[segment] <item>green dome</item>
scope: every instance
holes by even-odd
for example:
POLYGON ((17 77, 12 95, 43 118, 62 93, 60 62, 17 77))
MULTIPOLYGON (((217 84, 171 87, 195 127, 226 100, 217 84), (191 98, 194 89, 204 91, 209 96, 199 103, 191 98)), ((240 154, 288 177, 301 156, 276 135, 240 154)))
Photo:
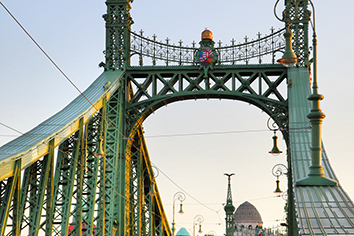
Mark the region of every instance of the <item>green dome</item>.
POLYGON ((235 207, 231 204, 226 204, 224 207, 225 212, 231 214, 233 214, 235 210, 235 207))
POLYGON ((177 232, 176 236, 190 236, 189 232, 184 228, 182 228, 177 232))

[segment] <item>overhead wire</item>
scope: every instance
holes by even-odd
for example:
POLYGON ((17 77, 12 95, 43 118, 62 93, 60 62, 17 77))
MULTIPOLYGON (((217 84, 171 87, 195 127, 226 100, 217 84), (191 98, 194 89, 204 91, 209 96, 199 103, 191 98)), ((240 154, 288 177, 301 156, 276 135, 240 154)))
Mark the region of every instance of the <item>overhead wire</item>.
MULTIPOLYGON (((1 1, 0 3, 3 7, 13 19, 26 34, 32 41, 48 59, 59 71, 69 82, 90 104, 108 123, 110 125, 124 138, 127 139, 124 134, 123 134, 108 120, 106 116, 103 115, 83 93, 74 83, 44 50, 28 32, 22 25, 15 17, 5 6, 1 1)), ((269 131, 267 130, 249 130, 245 131, 233 131, 215 132, 201 133, 181 134, 177 134, 153 136, 146 136, 146 138, 172 137, 184 136, 207 135, 224 134, 237 133, 254 132, 258 132, 269 131)), ((161 173, 170 181, 190 197, 203 206, 210 210, 214 212, 218 215, 220 221, 222 222, 218 213, 220 210, 216 211, 198 200, 182 188, 169 177, 160 169, 158 168, 161 173)), ((0 122, 0 124, 10 129, 36 141, 45 145, 50 146, 50 145, 45 143, 15 129, 5 124, 0 122)), ((72 159, 79 165, 83 168, 83 166, 72 157, 69 153, 62 150, 58 149, 58 150, 68 155, 72 159)), ((114 192, 123 198, 129 202, 131 201, 117 192, 115 190, 114 192)), ((141 150, 133 145, 138 151, 142 152, 141 150)), ((54 148, 56 147, 51 147, 54 148)))
MULTIPOLYGON (((197 136, 210 135, 216 135, 231 134, 248 133, 261 132, 270 131, 265 129, 261 129, 259 130, 243 130, 225 131, 208 132, 196 133, 188 133, 174 134, 170 134, 144 135, 144 137, 145 139, 150 138, 160 138, 179 137, 197 136)), ((7 137, 19 137, 19 135, 4 134, 0 134, 0 136, 7 137)))
POLYGON ((247 130, 229 131, 210 132, 196 133, 191 133, 173 134, 154 135, 150 136, 143 136, 146 138, 161 138, 176 137, 195 136, 210 135, 214 135, 231 134, 244 133, 263 132, 268 131, 270 130, 263 129, 261 130, 247 130))
POLYGON ((165 173, 155 166, 159 171, 160 172, 171 182, 177 187, 190 197, 197 202, 208 209, 214 212, 216 212, 215 210, 209 207, 203 203, 199 201, 199 200, 195 198, 181 187, 178 184, 165 174, 165 173))
POLYGON ((15 17, 5 6, 1 1, 0 3, 3 7, 14 20, 27 35, 33 42, 42 52, 50 61, 59 71, 69 82, 80 94, 80 95, 84 97, 95 110, 100 113, 103 118, 121 135, 125 138, 127 138, 101 113, 99 109, 97 109, 94 105, 83 93, 74 83, 61 69, 54 61, 44 50, 36 41, 27 31, 22 25, 15 17))
MULTIPOLYGON (((182 188, 170 178, 160 169, 155 166, 159 171, 160 172, 174 184, 189 196, 201 205, 212 211, 216 213, 221 223, 222 224, 223 224, 222 220, 220 218, 219 214, 218 214, 220 210, 216 211, 213 209, 207 206, 195 198, 190 194, 182 188)), ((1 125, 29 138, 30 138, 42 144, 54 149, 55 147, 34 138, 11 127, 1 122, 0 121, 0 125, 1 125)), ((70 153, 57 148, 57 150, 67 155, 71 159, 76 162, 76 164, 82 169, 86 167, 82 165, 82 164, 75 159, 70 153)), ((114 194, 115 193, 124 199, 128 202, 140 208, 142 208, 143 207, 133 202, 132 201, 116 191, 117 190, 113 190, 114 194)), ((160 218, 162 218, 163 217, 154 211, 146 210, 150 213, 160 218)), ((89 171, 88 171, 88 173, 93 173, 89 171)))
MULTIPOLYGON (((43 142, 32 137, 31 136, 21 132, 1 122, 0 121, 0 125, 1 125, 14 131, 20 133, 20 134, 32 139, 36 141, 49 147, 54 149, 55 147, 43 142)), ((59 151, 69 156, 69 158, 75 161, 77 165, 79 165, 81 169, 84 168, 85 168, 81 163, 76 160, 72 156, 69 152, 64 151, 58 148, 57 147, 58 151, 59 151)), ((114 191, 115 193, 124 199, 128 202, 140 208, 142 207, 136 204, 137 203, 132 202, 124 196, 119 193, 115 190, 114 191)), ((163 217, 154 212, 148 210, 148 212, 149 212, 161 218, 163 217)), ((92 172, 89 171, 87 172, 92 174, 92 172)))
MULTIPOLYGON (((35 40, 20 23, 15 17, 5 6, 1 1, 0 3, 3 7, 8 13, 28 36, 42 52, 52 63, 60 72, 80 94, 81 95, 89 102, 91 106, 95 108, 95 109, 116 131, 124 138, 126 138, 100 111, 93 104, 82 92, 74 83, 60 68, 35 40)), ((48 146, 50 146, 50 145, 43 142, 34 138, 11 127, 2 123, 0 123, 2 125, 10 129, 34 140, 40 143, 42 143, 48 146)), ((115 190, 114 192, 123 198, 127 201, 129 202, 131 201, 117 192, 115 190)), ((77 162, 78 166, 79 164, 82 169, 84 167, 78 162, 69 154, 68 156, 70 156, 73 160, 77 162)), ((59 150, 67 154, 68 154, 68 153, 61 150, 59 150)), ((141 150, 137 148, 140 152, 141 152, 141 150)), ((54 148, 56 147, 51 147, 54 148)))
MULTIPOLYGON (((74 83, 54 61, 44 50, 29 33, 16 18, 6 7, 1 1, 0 3, 3 7, 13 19, 26 34, 32 41, 48 59, 59 71, 69 82, 80 94, 82 96, 89 102, 91 106, 95 108, 95 109, 123 138, 126 138, 124 134, 123 134, 104 116, 103 115, 100 110, 97 109, 93 104, 83 93, 74 83)), ((49 144, 46 144, 42 141, 36 139, 9 126, 3 123, 0 123, 2 125, 8 128, 25 136, 45 145, 50 146, 49 144)), ((186 194, 195 200, 199 203, 211 210, 215 212, 214 210, 201 203, 201 202, 186 192, 186 194)), ((58 150, 66 154, 72 158, 75 162, 83 168, 83 166, 78 162, 69 154, 68 153, 63 151, 58 149, 58 150)), ((176 184, 176 183, 160 170, 172 183, 176 184)), ((126 199, 126 197, 119 194, 118 192, 114 191, 115 192, 125 199, 127 201, 131 201, 128 199, 126 199)), ((138 147, 137 150, 141 151, 138 147)), ((54 148, 56 147, 51 147, 54 148)))

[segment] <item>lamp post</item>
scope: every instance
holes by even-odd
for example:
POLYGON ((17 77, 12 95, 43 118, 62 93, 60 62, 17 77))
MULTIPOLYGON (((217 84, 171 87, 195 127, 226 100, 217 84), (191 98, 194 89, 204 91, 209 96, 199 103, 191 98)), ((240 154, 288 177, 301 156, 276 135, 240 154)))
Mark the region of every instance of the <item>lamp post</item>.
POLYGON ((321 165, 322 151, 321 126, 323 118, 325 118, 325 115, 320 108, 320 101, 325 97, 318 93, 317 76, 317 44, 315 22, 315 9, 312 1, 309 0, 311 4, 313 11, 313 24, 311 21, 311 25, 313 30, 313 75, 312 94, 307 99, 312 102, 312 107, 310 112, 307 116, 309 119, 312 126, 311 133, 312 138, 311 147, 311 164, 308 176, 304 178, 297 181, 295 186, 336 186, 338 185, 337 181, 326 177, 324 173, 323 166, 321 165))
POLYGON ((198 233, 202 233, 201 224, 204 220, 203 216, 199 215, 196 215, 193 220, 193 236, 195 236, 195 225, 198 224, 199 226, 199 228, 198 233))
POLYGON ((180 201, 180 208, 179 213, 182 214, 184 213, 182 207, 183 206, 182 203, 186 198, 185 194, 182 192, 179 192, 175 193, 175 194, 173 198, 173 213, 172 230, 172 235, 174 236, 175 234, 175 201, 178 200, 180 201))
MULTIPOLYGON (((326 177, 324 173, 323 167, 321 164, 322 153, 321 136, 321 127, 322 121, 325 115, 320 108, 320 101, 325 97, 318 93, 317 76, 317 45, 315 19, 315 10, 313 2, 309 0, 311 4, 314 13, 312 22, 310 17, 311 24, 313 31, 313 75, 312 94, 307 98, 312 104, 311 112, 306 116, 309 118, 311 125, 311 134, 312 138, 311 147, 311 164, 308 176, 296 182, 296 186, 336 186, 339 184, 334 180, 326 177)), ((277 0, 274 9, 274 13, 277 19, 286 23, 286 33, 283 35, 286 39, 286 49, 282 59, 277 61, 287 67, 291 67, 291 64, 286 65, 282 62, 295 62, 294 66, 298 60, 295 60, 296 56, 292 53, 291 40, 292 34, 290 31, 290 25, 297 17, 297 12, 298 4, 302 1, 288 1, 287 4, 295 4, 295 15, 291 21, 290 16, 290 12, 288 15, 286 9, 284 12, 283 19, 280 19, 276 14, 276 7, 279 1, 277 0)))
MULTIPOLYGON (((283 18, 279 18, 276 13, 277 4, 278 4, 280 0, 277 0, 277 1, 274 7, 274 14, 276 18, 280 21, 285 23, 286 27, 285 28, 286 30, 284 34, 285 42, 285 51, 282 58, 276 61, 280 63, 286 67, 293 67, 298 61, 298 60, 292 49, 292 38, 293 34, 290 30, 290 26, 292 21, 294 21, 297 17, 297 12, 295 15, 293 19, 294 20, 290 20, 290 14, 286 14, 286 11, 283 12, 283 18)), ((297 5, 301 2, 300 1, 296 2, 296 0, 294 0, 297 5)), ((288 4, 292 3, 289 0, 287 4, 288 4)))

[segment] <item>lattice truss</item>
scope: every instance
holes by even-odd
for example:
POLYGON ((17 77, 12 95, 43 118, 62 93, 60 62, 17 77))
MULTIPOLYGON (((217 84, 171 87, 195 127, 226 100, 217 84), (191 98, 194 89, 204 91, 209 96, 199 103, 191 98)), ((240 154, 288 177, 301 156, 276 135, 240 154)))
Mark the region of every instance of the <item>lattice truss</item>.
MULTIPOLYGON (((21 160, 16 161, 14 175, 0 182, 0 211, 1 235, 17 235, 21 234, 34 235, 106 235, 111 235, 121 228, 125 235, 171 235, 170 231, 157 188, 141 128, 137 131, 134 141, 130 141, 130 149, 126 152, 120 149, 118 144, 125 138, 118 132, 117 127, 107 128, 114 126, 112 115, 104 118, 113 109, 121 111, 118 91, 102 110, 96 114, 84 124, 81 118, 79 125, 79 130, 70 136, 57 147, 53 147, 53 141, 49 141, 47 154, 26 168, 21 172, 21 160), (124 163, 121 168, 117 168, 119 163, 124 163), (107 150, 113 146, 117 147, 113 150, 107 150)), ((122 117, 123 112, 116 115, 116 117, 122 117)))
MULTIPOLYGON (((132 31, 130 35, 131 40, 130 45, 130 53, 131 57, 138 55, 139 66, 148 65, 193 65, 195 62, 196 53, 199 46, 194 42, 192 43, 192 47, 184 46, 182 41, 178 41, 178 45, 170 44, 170 40, 167 38, 165 42, 157 41, 157 38, 155 34, 151 39, 143 37, 143 30, 138 34, 132 31), (145 58, 150 58, 149 60, 145 60, 145 58)), ((262 39, 260 33, 257 34, 257 39, 249 41, 249 40, 246 36, 243 43, 237 43, 233 38, 231 41, 231 45, 222 45, 221 41, 219 41, 216 50, 219 55, 219 64, 247 64, 251 63, 256 64, 262 64, 265 56, 269 55, 267 63, 275 64, 275 53, 282 51, 285 47, 285 40, 283 36, 284 29, 276 31, 272 28, 270 35, 265 35, 262 39)))
POLYGON ((289 3, 285 12, 288 14, 284 17, 291 22, 290 27, 291 32, 292 30, 293 36, 293 49, 295 54, 300 61, 296 64, 299 66, 309 66, 309 59, 308 36, 308 25, 310 14, 307 8, 308 6, 308 0, 304 0, 297 2, 289 2, 289 3))
POLYGON ((126 60, 129 49, 127 47, 129 40, 129 33, 130 27, 133 22, 130 13, 130 1, 106 1, 107 9, 107 14, 103 15, 103 17, 106 23, 106 50, 104 51, 106 60, 105 64, 101 61, 100 66, 104 67, 105 70, 114 69, 124 69, 124 62, 128 62, 130 60, 126 60))
POLYGON ((260 67, 246 68, 248 67, 223 67, 219 69, 210 70, 206 78, 203 71, 196 68, 193 69, 189 67, 177 69, 173 71, 166 69, 150 67, 149 70, 146 66, 143 70, 126 71, 127 80, 134 94, 131 99, 127 108, 130 116, 139 119, 143 119, 152 112, 158 108, 168 103, 180 100, 203 98, 224 98, 242 100, 257 106, 272 116, 276 113, 284 113, 287 109, 287 102, 286 98, 287 92, 286 69, 280 66, 274 66, 274 68, 260 67))

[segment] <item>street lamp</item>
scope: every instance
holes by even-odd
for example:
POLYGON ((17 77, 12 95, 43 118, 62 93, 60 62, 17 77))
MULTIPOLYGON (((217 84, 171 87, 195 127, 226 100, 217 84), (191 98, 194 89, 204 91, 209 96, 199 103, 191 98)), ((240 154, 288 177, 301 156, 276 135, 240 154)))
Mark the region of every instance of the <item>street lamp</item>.
POLYGON ((309 0, 311 4, 313 11, 313 24, 310 18, 313 34, 313 76, 312 93, 307 99, 312 102, 312 107, 310 112, 307 116, 309 119, 312 126, 311 133, 312 138, 311 149, 311 164, 308 176, 304 178, 297 181, 295 186, 336 186, 338 185, 337 181, 326 177, 324 173, 323 167, 321 164, 322 153, 321 134, 321 124, 324 117, 325 119, 325 115, 320 108, 320 101, 325 97, 318 93, 317 76, 317 44, 315 22, 315 9, 312 1, 309 0))
POLYGON ((288 169, 287 171, 287 167, 283 164, 279 164, 275 165, 272 169, 272 173, 276 178, 277 176, 276 185, 276 191, 275 189, 274 193, 279 194, 283 193, 282 192, 280 189, 279 184, 280 182, 279 177, 282 175, 287 175, 288 169))
POLYGON ((274 132, 274 136, 272 137, 273 141, 273 147, 271 151, 268 152, 274 156, 277 156, 282 153, 277 146, 277 141, 278 137, 276 135, 276 131, 280 130, 279 129, 279 128, 276 123, 277 122, 273 122, 273 124, 270 124, 270 121, 272 117, 270 117, 267 122, 268 129, 274 132))
MULTIPOLYGON (((286 24, 284 36, 285 40, 285 51, 282 58, 276 61, 286 67, 293 67, 298 61, 298 60, 292 49, 292 38, 293 34, 290 30, 290 26, 292 21, 294 21, 297 17, 297 12, 295 15, 293 20, 290 20, 287 16, 284 11, 283 17, 282 19, 277 16, 276 11, 277 4, 278 4, 280 0, 277 0, 277 1, 274 7, 274 13, 276 18, 280 21, 285 23, 286 24)), ((292 3, 289 0, 288 4, 292 3)), ((297 5, 298 5, 300 1, 298 1, 297 5)))
POLYGON ((203 216, 199 215, 196 215, 193 220, 193 236, 195 236, 195 225, 197 225, 198 223, 199 227, 198 233, 202 233, 201 224, 204 220, 203 216))
POLYGON ((173 236, 175 235, 175 206, 175 201, 178 200, 180 201, 180 208, 179 213, 182 214, 184 213, 182 208, 183 204, 182 203, 186 198, 185 194, 182 192, 178 192, 174 195, 173 200, 173 215, 172 228, 172 232, 173 236))

